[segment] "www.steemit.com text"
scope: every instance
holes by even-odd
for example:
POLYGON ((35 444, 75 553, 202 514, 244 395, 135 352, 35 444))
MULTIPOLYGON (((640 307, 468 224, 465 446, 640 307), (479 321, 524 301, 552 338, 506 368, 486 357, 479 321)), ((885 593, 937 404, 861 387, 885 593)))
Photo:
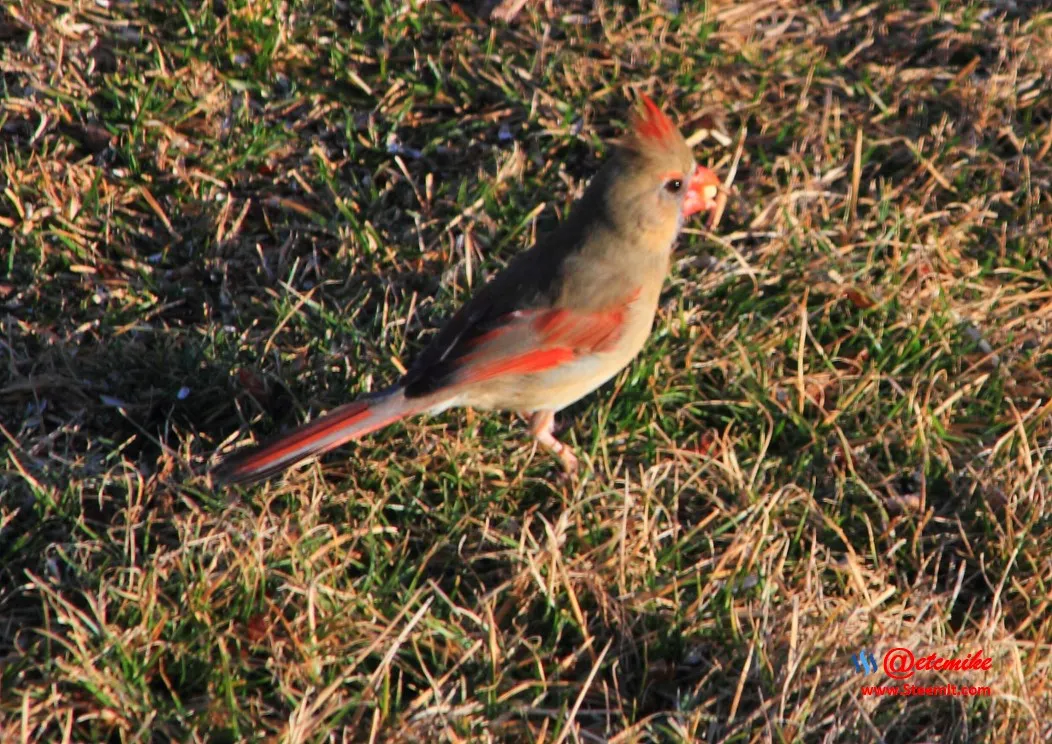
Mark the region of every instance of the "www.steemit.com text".
POLYGON ((860 693, 864 696, 988 696, 992 695, 990 686, 975 686, 948 684, 937 686, 924 686, 908 684, 903 685, 881 686, 863 686, 860 693))

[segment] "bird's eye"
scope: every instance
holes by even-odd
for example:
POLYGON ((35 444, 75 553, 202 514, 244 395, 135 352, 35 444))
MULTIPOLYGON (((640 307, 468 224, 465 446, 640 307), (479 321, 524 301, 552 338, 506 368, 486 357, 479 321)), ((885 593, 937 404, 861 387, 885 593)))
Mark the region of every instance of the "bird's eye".
POLYGON ((683 184, 682 180, 677 178, 667 180, 665 184, 665 189, 670 193, 674 194, 678 194, 682 188, 683 184))

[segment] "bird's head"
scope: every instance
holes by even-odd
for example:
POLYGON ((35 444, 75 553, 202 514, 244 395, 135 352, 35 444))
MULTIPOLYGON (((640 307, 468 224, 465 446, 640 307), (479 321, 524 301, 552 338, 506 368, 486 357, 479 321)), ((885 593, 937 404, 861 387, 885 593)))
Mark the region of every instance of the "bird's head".
POLYGON ((668 235, 671 243, 686 217, 715 208, 720 181, 710 169, 696 164, 693 154, 678 129, 647 95, 642 94, 640 108, 633 118, 631 129, 621 141, 612 170, 607 200, 612 217, 627 228, 668 235))

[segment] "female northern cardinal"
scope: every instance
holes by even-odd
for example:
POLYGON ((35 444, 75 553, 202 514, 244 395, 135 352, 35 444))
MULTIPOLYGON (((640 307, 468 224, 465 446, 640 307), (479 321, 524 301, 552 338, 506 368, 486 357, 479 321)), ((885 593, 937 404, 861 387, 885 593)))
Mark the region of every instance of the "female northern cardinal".
POLYGON ((246 483, 272 476, 305 458, 325 452, 407 416, 422 412, 438 412, 454 406, 513 410, 530 413, 530 431, 538 443, 557 456, 568 473, 575 473, 578 462, 572 451, 553 436, 554 413, 590 393, 625 367, 640 351, 650 331, 675 240, 685 217, 714 207, 719 182, 713 172, 695 164, 692 153, 677 128, 645 94, 631 130, 556 231, 517 258, 467 302, 445 325, 403 378, 386 390, 347 404, 267 444, 234 454, 212 472, 223 483, 246 483))

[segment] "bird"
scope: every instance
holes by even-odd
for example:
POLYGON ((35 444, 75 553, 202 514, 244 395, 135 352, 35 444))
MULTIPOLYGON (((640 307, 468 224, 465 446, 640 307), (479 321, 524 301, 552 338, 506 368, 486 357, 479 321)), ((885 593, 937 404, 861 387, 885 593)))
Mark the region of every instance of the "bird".
POLYGON ((642 349, 652 327, 677 236, 687 217, 715 208, 720 181, 712 170, 697 163, 680 131, 649 96, 641 93, 625 135, 613 144, 612 152, 557 228, 516 257, 480 289, 444 324, 400 379, 386 389, 345 404, 267 443, 234 451, 210 472, 220 485, 247 484, 270 478, 303 460, 327 452, 409 416, 460 407, 524 413, 533 439, 559 461, 566 475, 576 476, 579 464, 573 450, 554 435, 554 414, 597 389, 627 366, 642 349))

